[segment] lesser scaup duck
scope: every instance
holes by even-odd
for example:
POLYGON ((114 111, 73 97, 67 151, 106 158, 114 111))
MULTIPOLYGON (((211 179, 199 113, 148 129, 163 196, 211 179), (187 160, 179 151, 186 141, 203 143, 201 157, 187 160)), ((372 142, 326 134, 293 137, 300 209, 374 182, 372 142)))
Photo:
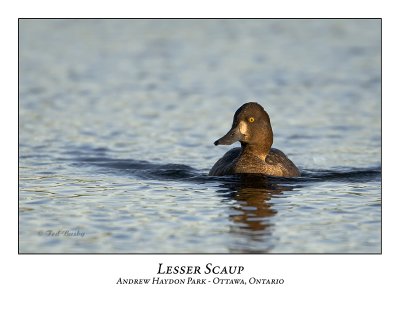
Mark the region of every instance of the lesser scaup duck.
POLYGON ((213 166, 209 173, 210 176, 219 176, 235 174, 263 174, 272 176, 289 177, 293 177, 300 176, 300 172, 293 162, 281 151, 271 147, 273 142, 273 132, 271 127, 269 115, 260 104, 254 102, 250 102, 241 106, 236 112, 234 116, 232 127, 226 135, 214 142, 215 145, 229 145, 237 141, 241 142, 241 148, 238 147, 230 150, 220 159, 213 166))

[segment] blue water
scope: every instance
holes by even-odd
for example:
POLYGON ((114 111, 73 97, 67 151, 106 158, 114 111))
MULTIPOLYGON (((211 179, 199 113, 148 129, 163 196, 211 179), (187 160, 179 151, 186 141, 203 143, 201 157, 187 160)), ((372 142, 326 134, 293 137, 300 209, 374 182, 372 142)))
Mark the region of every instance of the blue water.
POLYGON ((21 253, 280 253, 380 253, 381 249, 381 42, 379 20, 20 20, 19 57, 19 248, 21 253), (235 110, 247 101, 257 101, 269 112, 274 133, 274 146, 285 152, 302 171, 302 176, 295 179, 264 177, 208 177, 209 168, 232 146, 214 146, 213 142, 228 131, 235 110))

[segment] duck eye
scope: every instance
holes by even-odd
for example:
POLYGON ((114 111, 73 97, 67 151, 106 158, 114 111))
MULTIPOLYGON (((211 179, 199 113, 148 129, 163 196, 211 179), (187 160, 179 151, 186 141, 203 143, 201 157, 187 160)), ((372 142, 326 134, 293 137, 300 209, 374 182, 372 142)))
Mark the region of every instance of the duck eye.
POLYGON ((248 119, 250 123, 254 122, 255 119, 253 118, 255 117, 251 117, 248 119))

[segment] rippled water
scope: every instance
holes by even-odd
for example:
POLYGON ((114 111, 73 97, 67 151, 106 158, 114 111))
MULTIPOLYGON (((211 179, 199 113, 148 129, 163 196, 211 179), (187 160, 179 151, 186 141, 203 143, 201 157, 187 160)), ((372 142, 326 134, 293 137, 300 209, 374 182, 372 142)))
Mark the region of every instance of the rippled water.
POLYGON ((381 51, 380 20, 20 20, 19 184, 19 248, 22 253, 48 252, 121 253, 379 253, 381 249, 381 51), (269 111, 275 136, 273 146, 284 151, 301 169, 303 176, 295 179, 259 177, 208 177, 208 170, 230 147, 224 146, 214 147, 213 142, 228 131, 236 108, 248 101, 258 101, 269 111))

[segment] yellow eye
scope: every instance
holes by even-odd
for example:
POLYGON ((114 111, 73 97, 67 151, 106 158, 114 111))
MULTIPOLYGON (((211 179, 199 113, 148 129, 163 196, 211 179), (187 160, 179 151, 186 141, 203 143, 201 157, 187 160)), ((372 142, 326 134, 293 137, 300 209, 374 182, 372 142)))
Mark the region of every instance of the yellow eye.
POLYGON ((254 122, 255 119, 252 117, 251 117, 248 119, 250 123, 254 122))

